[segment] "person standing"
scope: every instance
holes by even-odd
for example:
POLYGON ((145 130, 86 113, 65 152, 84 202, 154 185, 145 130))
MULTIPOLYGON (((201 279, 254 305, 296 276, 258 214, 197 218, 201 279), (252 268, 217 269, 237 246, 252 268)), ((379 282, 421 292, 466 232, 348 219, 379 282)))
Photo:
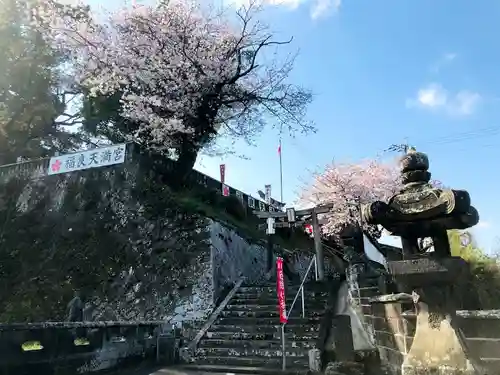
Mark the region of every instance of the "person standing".
POLYGON ((75 291, 74 296, 74 298, 69 302, 68 307, 68 321, 71 322, 83 322, 83 312, 84 306, 83 302, 81 298, 81 294, 79 291, 75 291))

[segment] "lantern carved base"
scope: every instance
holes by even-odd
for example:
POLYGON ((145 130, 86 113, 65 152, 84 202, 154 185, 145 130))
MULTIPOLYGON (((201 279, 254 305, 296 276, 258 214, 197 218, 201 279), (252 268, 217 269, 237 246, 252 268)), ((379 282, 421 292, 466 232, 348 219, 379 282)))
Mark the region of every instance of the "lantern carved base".
POLYGON ((418 312, 415 333, 412 345, 407 354, 402 365, 402 375, 422 375, 426 374, 439 375, 456 375, 475 374, 474 368, 468 360, 457 333, 451 324, 451 317, 430 314, 427 304, 418 301, 417 306, 418 312))

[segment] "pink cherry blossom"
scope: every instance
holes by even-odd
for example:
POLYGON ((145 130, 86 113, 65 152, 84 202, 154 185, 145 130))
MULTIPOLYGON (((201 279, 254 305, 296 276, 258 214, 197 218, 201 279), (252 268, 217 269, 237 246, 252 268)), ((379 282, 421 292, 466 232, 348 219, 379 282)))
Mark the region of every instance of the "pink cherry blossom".
MULTIPOLYGON (((386 201, 401 189, 400 173, 396 163, 384 163, 376 161, 364 161, 358 164, 349 163, 343 164, 331 163, 320 173, 314 174, 312 182, 304 187, 299 201, 305 205, 317 205, 333 203, 335 208, 323 216, 327 223, 322 226, 322 233, 328 236, 337 235, 349 224, 360 223, 360 204, 370 203, 378 200, 386 201)), ((375 229, 364 225, 365 229, 371 232, 375 229)))
POLYGON ((50 41, 72 57, 72 69, 77 84, 88 90, 90 96, 120 95, 121 117, 141 125, 132 137, 156 147, 165 148, 175 146, 174 135, 196 133, 194 142, 207 143, 216 132, 224 132, 239 137, 250 137, 260 131, 263 122, 272 116, 280 127, 298 126, 298 130, 311 129, 303 121, 305 106, 310 100, 310 94, 285 82, 294 60, 288 60, 278 66, 265 62, 261 55, 263 49, 285 43, 273 42, 271 36, 262 25, 253 20, 251 9, 244 9, 237 14, 239 25, 222 12, 211 12, 192 1, 163 1, 157 6, 135 5, 122 7, 119 11, 108 14, 105 21, 83 4, 62 4, 62 0, 30 0, 34 3, 33 12, 36 22, 50 41))

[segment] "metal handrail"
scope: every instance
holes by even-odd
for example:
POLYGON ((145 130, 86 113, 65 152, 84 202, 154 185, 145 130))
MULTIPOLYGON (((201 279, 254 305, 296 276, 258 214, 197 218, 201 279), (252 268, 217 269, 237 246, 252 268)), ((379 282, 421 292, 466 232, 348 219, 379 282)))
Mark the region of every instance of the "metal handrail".
POLYGON ((298 298, 299 294, 301 294, 302 300, 302 316, 304 319, 305 315, 305 311, 304 290, 304 284, 308 276, 310 271, 313 264, 315 265, 315 277, 317 281, 317 267, 316 256, 314 255, 307 269, 303 279, 292 303, 290 307, 289 311, 287 315, 287 321, 289 317, 298 298))
MULTIPOLYGON (((318 280, 318 269, 317 264, 316 255, 314 255, 310 262, 305 274, 302 280, 299 288, 292 303, 286 316, 287 321, 290 316, 294 306, 298 298, 299 294, 301 295, 302 309, 302 317, 305 318, 305 307, 304 288, 304 284, 309 275, 311 268, 314 263, 315 275, 315 280, 318 280)), ((285 327, 286 323, 281 324, 282 353, 282 369, 286 371, 286 348, 285 331, 285 327)))

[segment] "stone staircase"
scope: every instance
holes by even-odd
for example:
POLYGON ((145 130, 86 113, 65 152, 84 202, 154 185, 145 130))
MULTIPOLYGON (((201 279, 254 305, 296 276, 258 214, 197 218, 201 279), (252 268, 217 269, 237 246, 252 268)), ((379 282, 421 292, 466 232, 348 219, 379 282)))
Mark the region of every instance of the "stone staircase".
MULTIPOLYGON (((275 283, 261 286, 242 286, 231 300, 218 318, 199 343, 194 363, 182 367, 200 372, 225 373, 270 374, 282 371, 282 352, 281 335, 275 283)), ((305 296, 306 318, 301 317, 301 300, 300 295, 285 328, 287 367, 287 374, 304 374, 308 372, 309 366, 308 351, 316 345, 320 323, 320 319, 324 312, 328 295, 321 283, 305 284, 305 296)), ((286 294, 288 310, 300 286, 287 286, 286 294)))

